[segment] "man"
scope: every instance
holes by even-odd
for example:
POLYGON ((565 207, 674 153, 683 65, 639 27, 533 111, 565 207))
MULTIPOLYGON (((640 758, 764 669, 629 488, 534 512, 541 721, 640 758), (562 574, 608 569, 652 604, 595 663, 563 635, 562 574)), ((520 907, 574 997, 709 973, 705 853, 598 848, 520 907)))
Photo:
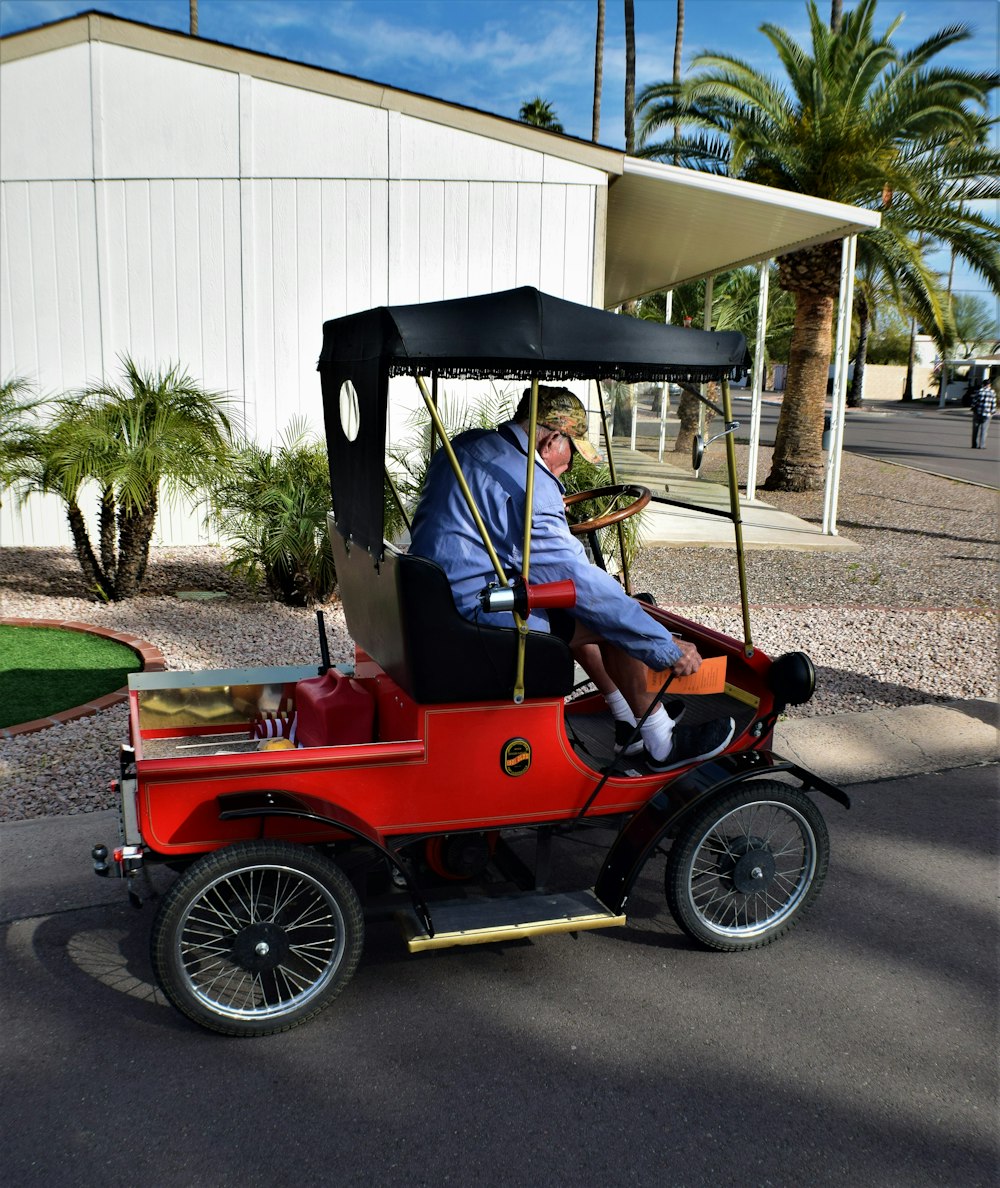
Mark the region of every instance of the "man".
MULTIPOLYGON (((562 635, 605 696, 615 718, 635 724, 656 698, 646 690, 646 667, 683 676, 697 671, 702 660, 693 644, 676 639, 624 592, 620 584, 589 560, 580 542, 569 531, 559 477, 570 467, 575 452, 594 463, 600 459, 586 435, 586 413, 580 400, 566 389, 539 386, 530 565, 530 581, 538 583, 572 579, 578 596, 572 613, 533 610, 528 619, 529 627, 562 635)), ((522 569, 530 388, 525 392, 513 419, 494 430, 473 430, 457 436, 452 444, 504 571, 511 577, 522 569)), ((477 595, 497 577, 443 449, 434 456, 412 526, 411 551, 439 563, 449 577, 458 610, 468 619, 490 625, 513 626, 512 614, 484 612, 477 595)), ((672 716, 658 704, 641 728, 648 766, 659 772, 720 753, 731 741, 736 726, 731 718, 691 726, 679 725, 680 708, 672 716)))
POLYGON ((971 402, 972 416, 972 448, 985 449, 988 429, 990 421, 996 410, 997 403, 995 393, 989 381, 985 380, 978 390, 973 394, 971 402))

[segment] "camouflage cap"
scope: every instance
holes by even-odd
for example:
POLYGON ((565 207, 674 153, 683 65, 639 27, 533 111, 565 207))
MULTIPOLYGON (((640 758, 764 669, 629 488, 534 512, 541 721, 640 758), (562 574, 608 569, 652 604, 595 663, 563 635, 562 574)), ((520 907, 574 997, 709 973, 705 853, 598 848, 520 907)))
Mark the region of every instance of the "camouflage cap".
MULTIPOLYGON (((584 406, 577 396, 565 388, 539 385, 537 422, 567 436, 575 449, 590 463, 599 465, 603 459, 587 437, 587 415, 584 406)), ((516 419, 523 422, 528 417, 530 388, 525 390, 517 410, 516 419)))

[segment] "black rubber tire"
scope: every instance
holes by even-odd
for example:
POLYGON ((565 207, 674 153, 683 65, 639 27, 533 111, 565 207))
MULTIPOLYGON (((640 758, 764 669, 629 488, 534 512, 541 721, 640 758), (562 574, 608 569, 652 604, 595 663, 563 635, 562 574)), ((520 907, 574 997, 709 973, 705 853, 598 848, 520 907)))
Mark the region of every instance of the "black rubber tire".
POLYGON ((332 860, 310 847, 277 841, 253 841, 234 844, 196 860, 163 898, 152 929, 151 959, 158 982, 171 1003, 196 1023, 212 1031, 231 1036, 261 1036, 286 1031, 316 1016, 340 993, 355 971, 363 945, 364 923, 359 899, 349 880, 332 860))
POLYGON ((789 931, 815 899, 825 879, 829 861, 829 837, 823 817, 811 799, 796 788, 774 781, 755 781, 712 798, 683 823, 666 860, 665 888, 668 905, 677 923, 689 936, 708 948, 727 952, 764 947, 789 931))

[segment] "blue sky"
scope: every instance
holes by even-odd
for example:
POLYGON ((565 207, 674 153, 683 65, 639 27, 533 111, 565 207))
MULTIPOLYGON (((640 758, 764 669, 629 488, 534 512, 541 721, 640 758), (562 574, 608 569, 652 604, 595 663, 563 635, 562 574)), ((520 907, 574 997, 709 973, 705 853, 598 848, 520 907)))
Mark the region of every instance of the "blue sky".
MULTIPOLYGON (((540 95, 552 103, 568 134, 590 139, 596 0, 198 0, 200 36, 336 70, 513 118, 524 100, 540 95)), ((764 20, 781 25, 802 42, 809 42, 805 0, 686 0, 684 67, 698 51, 710 50, 737 55, 763 70, 778 71, 768 41, 757 31, 764 20)), ((951 52, 949 62, 971 69, 1000 70, 1000 4, 995 0, 879 0, 879 29, 903 12, 905 20, 893 39, 905 49, 948 24, 962 22, 974 30, 974 36, 951 52)), ((189 0, 0 0, 0 33, 6 34, 94 9, 141 22, 188 32, 189 0)), ((637 88, 672 74, 676 0, 635 0, 637 88)), ((624 32, 621 0, 607 0, 604 71, 600 141, 611 146, 623 147, 624 32)), ((982 292, 980 281, 962 275, 955 287, 982 292)), ((828 12, 830 0, 819 0, 820 12, 828 12)))

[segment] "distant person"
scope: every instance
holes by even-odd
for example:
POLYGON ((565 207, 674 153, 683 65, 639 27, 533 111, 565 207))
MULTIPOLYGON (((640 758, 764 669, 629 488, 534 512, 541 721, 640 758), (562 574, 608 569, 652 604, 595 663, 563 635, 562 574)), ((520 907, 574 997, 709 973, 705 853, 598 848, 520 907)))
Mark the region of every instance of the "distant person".
POLYGON ((996 410, 997 404, 996 395, 992 386, 989 381, 985 381, 972 396, 971 404, 972 416, 972 448, 979 449, 985 449, 988 429, 990 421, 996 410))

